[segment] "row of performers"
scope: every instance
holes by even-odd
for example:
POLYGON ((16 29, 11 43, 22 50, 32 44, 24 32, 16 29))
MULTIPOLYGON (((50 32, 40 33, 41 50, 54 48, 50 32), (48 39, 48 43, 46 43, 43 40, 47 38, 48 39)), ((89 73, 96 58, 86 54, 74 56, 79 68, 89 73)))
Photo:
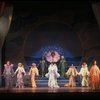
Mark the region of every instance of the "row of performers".
MULTIPOLYGON (((95 60, 90 68, 90 70, 88 70, 87 64, 84 62, 82 65, 82 67, 79 72, 77 70, 73 64, 71 65, 65 74, 68 78, 69 76, 69 83, 67 83, 63 86, 69 86, 73 87, 76 86, 76 82, 75 80, 76 76, 80 75, 82 79, 81 81, 81 85, 84 86, 89 86, 93 89, 99 89, 100 87, 100 70, 98 66, 96 64, 96 60, 95 60)), ((24 67, 22 63, 18 63, 18 67, 14 73, 13 66, 14 65, 9 62, 11 61, 6 61, 8 62, 3 66, 5 67, 3 73, 4 78, 5 76, 5 81, 6 85, 4 85, 8 88, 10 87, 11 89, 12 85, 12 76, 13 78, 16 74, 17 76, 16 87, 22 88, 24 87, 24 83, 23 78, 24 77, 26 73, 24 67)), ((57 88, 59 87, 57 82, 57 78, 61 77, 60 76, 59 72, 58 74, 58 69, 56 64, 52 62, 49 66, 48 69, 48 73, 45 74, 45 75, 48 79, 48 87, 55 88, 55 87, 57 88)), ((31 77, 31 81, 32 87, 37 87, 36 84, 36 78, 34 77, 39 76, 39 71, 35 63, 32 63, 32 65, 29 71, 28 75, 32 76, 31 77)))
MULTIPOLYGON (((56 62, 58 69, 58 71, 62 77, 65 77, 65 73, 67 70, 68 69, 67 62, 64 57, 65 56, 61 56, 59 61, 56 62)), ((37 63, 37 68, 38 66, 40 76, 45 77, 45 75, 48 71, 48 67, 50 63, 44 58, 46 57, 42 57, 42 58, 39 63, 38 65, 37 63)))

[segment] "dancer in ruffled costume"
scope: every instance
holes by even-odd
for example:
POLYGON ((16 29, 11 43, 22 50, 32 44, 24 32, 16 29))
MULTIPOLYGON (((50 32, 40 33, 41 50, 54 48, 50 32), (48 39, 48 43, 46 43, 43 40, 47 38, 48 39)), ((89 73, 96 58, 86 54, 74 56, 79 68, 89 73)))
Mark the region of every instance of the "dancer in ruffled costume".
POLYGON ((90 69, 90 75, 89 73, 90 79, 90 85, 93 90, 95 90, 99 89, 100 85, 100 70, 96 63, 96 61, 95 59, 90 69))
POLYGON ((74 65, 72 64, 66 73, 67 77, 69 77, 69 83, 65 84, 65 86, 75 87, 76 85, 75 77, 79 74, 78 73, 74 65))
POLYGON ((21 88, 25 87, 24 86, 24 79, 23 81, 24 76, 26 73, 24 67, 22 63, 18 63, 18 67, 15 72, 15 73, 17 76, 17 80, 16 87, 21 88))
POLYGON ((82 68, 80 70, 79 75, 80 75, 82 80, 81 81, 81 86, 85 87, 83 86, 89 86, 89 79, 88 81, 89 78, 88 77, 89 73, 88 68, 86 63, 85 62, 82 64, 82 68))
POLYGON ((58 79, 60 77, 60 73, 59 75, 57 65, 52 62, 49 66, 48 71, 48 72, 45 76, 50 79, 48 81, 48 86, 51 88, 59 88, 57 81, 57 77, 58 79))
POLYGON ((5 64, 4 63, 4 68, 3 75, 5 79, 5 87, 8 88, 12 88, 13 84, 13 79, 12 78, 14 74, 13 65, 10 61, 6 61, 8 62, 5 64))

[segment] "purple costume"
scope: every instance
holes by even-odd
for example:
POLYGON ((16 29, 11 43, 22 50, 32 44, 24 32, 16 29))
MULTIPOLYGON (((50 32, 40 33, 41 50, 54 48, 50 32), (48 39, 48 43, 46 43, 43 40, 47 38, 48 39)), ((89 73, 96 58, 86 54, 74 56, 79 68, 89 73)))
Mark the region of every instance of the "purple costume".
POLYGON ((5 87, 7 88, 11 88, 12 86, 12 76, 14 75, 13 64, 8 65, 6 64, 3 66, 5 67, 3 73, 3 74, 5 78, 5 87))

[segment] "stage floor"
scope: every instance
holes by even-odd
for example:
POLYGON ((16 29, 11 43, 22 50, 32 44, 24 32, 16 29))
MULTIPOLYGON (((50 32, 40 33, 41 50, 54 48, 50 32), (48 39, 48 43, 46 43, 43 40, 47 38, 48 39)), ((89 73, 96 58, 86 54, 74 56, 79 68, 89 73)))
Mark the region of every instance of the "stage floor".
POLYGON ((95 99, 97 96, 100 97, 100 93, 99 93, 100 91, 94 91, 90 89, 92 88, 88 87, 67 87, 53 88, 53 89, 46 87, 39 87, 35 88, 14 88, 10 89, 0 88, 0 97, 3 98, 9 98, 9 100, 11 100, 13 97, 14 99, 17 98, 15 99, 19 98, 17 99, 21 98, 25 98, 25 100, 28 99, 28 100, 31 99, 29 100, 33 99, 36 100, 34 99, 38 100, 36 99, 39 98, 39 100, 43 99, 42 100, 46 99, 46 100, 50 99, 54 99, 55 100, 55 98, 59 98, 64 99, 62 98, 66 99, 65 98, 69 99, 68 98, 72 99, 74 98, 76 100, 78 98, 80 98, 80 100, 84 98, 86 98, 86 99, 90 97, 91 100, 91 97, 95 99))
POLYGON ((66 87, 54 88, 42 87, 39 87, 35 88, 11 88, 13 89, 0 88, 0 93, 59 93, 72 92, 100 92, 100 91, 94 91, 90 89, 92 88, 88 87, 66 87))

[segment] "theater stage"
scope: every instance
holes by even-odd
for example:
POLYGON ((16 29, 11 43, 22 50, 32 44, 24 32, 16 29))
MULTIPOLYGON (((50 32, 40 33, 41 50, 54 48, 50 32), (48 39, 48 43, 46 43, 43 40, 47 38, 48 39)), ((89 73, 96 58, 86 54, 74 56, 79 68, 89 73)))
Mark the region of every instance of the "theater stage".
POLYGON ((98 96, 100 96, 100 92, 99 94, 100 91, 94 91, 90 89, 92 88, 88 87, 64 87, 56 88, 52 89, 47 87, 38 87, 36 88, 24 88, 22 89, 18 88, 14 88, 10 89, 0 88, 0 97, 4 98, 8 98, 10 99, 15 98, 13 99, 18 98, 18 99, 21 98, 25 98, 29 100, 29 99, 31 100, 31 98, 35 100, 35 99, 37 100, 38 97, 39 99, 39 100, 43 99, 41 100, 47 99, 45 100, 51 99, 58 100, 55 98, 63 98, 61 99, 65 98, 63 99, 67 98, 68 100, 68 98, 72 99, 75 98, 73 99, 81 98, 79 99, 84 98, 92 98, 90 97, 95 98, 98 96))
POLYGON ((42 87, 39 87, 35 88, 11 88, 13 89, 0 88, 0 93, 59 93, 72 92, 100 92, 100 91, 95 91, 90 89, 92 88, 88 87, 66 87, 54 88, 42 87))

